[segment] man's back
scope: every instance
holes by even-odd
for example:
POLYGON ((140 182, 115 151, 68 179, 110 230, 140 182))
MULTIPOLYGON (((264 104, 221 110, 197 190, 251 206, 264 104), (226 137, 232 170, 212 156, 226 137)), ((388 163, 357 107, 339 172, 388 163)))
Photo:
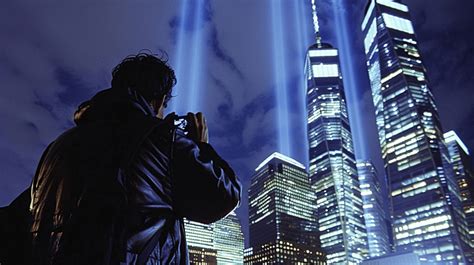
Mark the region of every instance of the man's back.
POLYGON ((45 264, 117 264, 123 260, 128 264, 187 263, 187 253, 182 222, 183 217, 202 222, 211 222, 223 217, 236 206, 240 198, 240 185, 229 166, 205 143, 196 143, 180 135, 175 136, 175 142, 171 145, 172 128, 162 120, 154 118, 147 109, 148 105, 135 95, 114 92, 106 90, 81 107, 76 118, 78 126, 65 133, 49 146, 42 158, 32 185, 32 211, 34 219, 32 228, 35 246, 35 258, 45 264), (174 155, 171 161, 171 151, 174 155))

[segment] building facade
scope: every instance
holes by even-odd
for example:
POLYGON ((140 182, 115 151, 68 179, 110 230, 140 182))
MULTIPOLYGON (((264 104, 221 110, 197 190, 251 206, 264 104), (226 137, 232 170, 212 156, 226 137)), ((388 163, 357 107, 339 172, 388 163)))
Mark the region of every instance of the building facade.
POLYGON ((444 141, 440 122, 435 102, 427 78, 426 70, 423 64, 408 7, 399 1, 379 0, 369 0, 361 27, 365 37, 364 43, 368 69, 376 115, 376 122, 390 194, 391 212, 395 248, 397 252, 414 252, 419 256, 421 261, 439 264, 465 264, 464 251, 467 247, 468 238, 466 225, 460 203, 459 190, 450 165, 448 153, 444 141))
POLYGON ((330 45, 321 42, 318 37, 317 42, 308 49, 305 70, 306 81, 309 153, 309 170, 311 186, 316 195, 316 205, 315 214, 318 224, 322 249, 327 255, 328 264, 357 264, 367 256, 367 239, 362 202, 354 152, 352 136, 350 127, 342 76, 340 68, 338 50, 330 45))
POLYGON ((365 260, 360 264, 362 265, 421 265, 419 258, 416 254, 412 253, 393 253, 395 254, 390 254, 382 256, 372 258, 365 260))
POLYGON ((243 260, 244 240, 242 232, 240 223, 235 213, 231 212, 229 215, 215 223, 214 232, 214 245, 217 252, 217 264, 243 264, 243 260))
POLYGON ((391 226, 386 226, 389 224, 388 217, 385 210, 380 183, 379 181, 377 172, 371 161, 357 161, 357 167, 361 190, 361 193, 363 202, 364 216, 367 232, 369 255, 371 258, 385 255, 391 253, 389 234, 389 228, 391 231, 391 226))
POLYGON ((245 264, 296 264, 300 263, 313 264, 325 264, 325 258, 320 248, 317 229, 313 213, 314 209, 314 194, 311 189, 307 174, 303 165, 293 159, 278 153, 273 153, 257 167, 254 175, 251 180, 251 185, 249 189, 249 242, 250 248, 245 251, 245 264))
POLYGON ((215 247, 215 224, 204 224, 188 220, 184 220, 186 239, 188 246, 189 256, 189 260, 191 264, 217 264, 217 251, 215 247))
POLYGON ((472 250, 465 255, 471 264, 474 264, 474 254, 472 251, 474 247, 474 169, 469 151, 467 147, 453 130, 444 134, 444 138, 448 147, 450 158, 460 191, 462 207, 465 215, 468 229, 471 249, 472 250))

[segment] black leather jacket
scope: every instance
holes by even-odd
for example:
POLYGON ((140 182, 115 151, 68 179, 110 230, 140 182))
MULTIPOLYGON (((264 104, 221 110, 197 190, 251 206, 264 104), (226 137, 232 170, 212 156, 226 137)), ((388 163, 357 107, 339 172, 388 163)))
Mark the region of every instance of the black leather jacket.
POLYGON ((32 200, 30 208, 33 216, 33 257, 37 264, 189 264, 183 224, 183 218, 205 223, 211 223, 224 217, 240 203, 241 186, 232 169, 207 143, 197 143, 176 132, 172 123, 156 118, 153 112, 140 95, 133 91, 120 92, 111 89, 100 92, 89 101, 82 104, 74 116, 77 126, 66 132, 48 146, 40 162, 31 187, 32 200))

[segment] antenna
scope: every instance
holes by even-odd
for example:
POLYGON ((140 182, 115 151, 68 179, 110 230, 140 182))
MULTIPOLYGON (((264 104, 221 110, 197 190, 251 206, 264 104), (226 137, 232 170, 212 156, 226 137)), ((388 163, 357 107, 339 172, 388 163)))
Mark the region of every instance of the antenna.
POLYGON ((316 4, 316 0, 311 0, 312 8, 313 25, 314 27, 316 38, 316 42, 319 47, 321 47, 321 37, 320 32, 319 21, 317 13, 316 4))

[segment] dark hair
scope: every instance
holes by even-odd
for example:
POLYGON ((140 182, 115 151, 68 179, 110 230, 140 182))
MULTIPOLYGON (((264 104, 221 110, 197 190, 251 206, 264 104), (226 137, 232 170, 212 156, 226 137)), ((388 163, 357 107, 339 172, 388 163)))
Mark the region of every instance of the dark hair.
POLYGON ((138 91, 146 100, 150 102, 154 99, 158 99, 166 95, 164 103, 165 107, 171 98, 172 87, 177 83, 175 74, 172 68, 167 63, 167 58, 166 53, 162 52, 162 56, 158 57, 152 53, 141 52, 140 53, 126 57, 123 61, 114 68, 112 72, 112 80, 111 84, 113 89, 123 89, 132 88, 138 91))

